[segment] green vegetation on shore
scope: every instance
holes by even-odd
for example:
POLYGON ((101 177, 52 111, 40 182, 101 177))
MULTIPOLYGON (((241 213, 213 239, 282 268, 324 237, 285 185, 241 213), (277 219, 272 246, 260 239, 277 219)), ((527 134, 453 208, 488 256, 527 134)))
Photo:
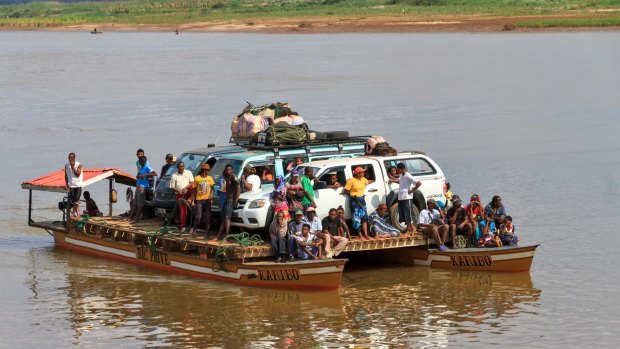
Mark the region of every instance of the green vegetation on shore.
POLYGON ((545 16, 552 15, 581 16, 574 20, 567 19, 523 21, 516 23, 516 27, 583 26, 596 26, 617 25, 620 20, 620 2, 616 0, 589 1, 581 0, 132 0, 115 2, 82 2, 74 3, 40 2, 10 5, 0 5, 0 26, 11 27, 43 27, 72 25, 88 23, 111 23, 135 25, 140 24, 176 24, 225 20, 247 20, 250 24, 252 19, 262 19, 328 17, 334 18, 360 16, 423 17, 429 19, 456 16, 545 16))

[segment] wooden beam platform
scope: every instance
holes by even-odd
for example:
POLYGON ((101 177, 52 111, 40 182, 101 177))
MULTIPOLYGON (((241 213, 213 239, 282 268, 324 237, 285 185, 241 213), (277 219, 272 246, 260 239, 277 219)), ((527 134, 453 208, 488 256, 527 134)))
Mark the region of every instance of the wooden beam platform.
MULTIPOLYGON (((270 244, 268 240, 257 246, 242 246, 232 241, 222 242, 208 238, 207 234, 198 234, 193 236, 189 234, 182 234, 175 229, 170 229, 168 233, 163 235, 157 235, 151 238, 156 247, 164 251, 194 254, 205 256, 215 254, 221 246, 226 249, 226 254, 229 258, 244 260, 248 259, 269 257, 273 256, 270 244)), ((163 228, 163 221, 158 218, 149 219, 134 223, 121 217, 91 217, 84 225, 84 233, 93 235, 102 238, 125 242, 131 245, 140 245, 149 244, 148 238, 163 228)), ((371 240, 363 240, 356 238, 351 239, 344 252, 356 252, 422 246, 427 245, 427 240, 421 234, 413 237, 400 237, 371 240)))

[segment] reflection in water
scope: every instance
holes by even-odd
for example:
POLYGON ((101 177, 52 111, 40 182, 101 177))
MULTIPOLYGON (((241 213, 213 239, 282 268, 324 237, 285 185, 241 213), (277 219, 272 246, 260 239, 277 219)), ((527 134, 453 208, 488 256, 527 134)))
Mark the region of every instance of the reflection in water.
POLYGON ((362 269, 348 271, 344 277, 341 292, 306 292, 250 288, 173 276, 109 261, 77 255, 58 249, 32 249, 29 253, 32 277, 29 286, 32 291, 31 301, 36 309, 53 322, 65 321, 76 342, 83 345, 96 344, 105 338, 105 343, 125 346, 244 347, 271 348, 339 347, 351 344, 376 348, 444 346, 452 336, 465 335, 475 342, 487 332, 500 335, 510 327, 510 320, 525 312, 535 313, 541 291, 533 287, 529 274, 498 274, 442 271, 411 267, 374 270, 362 269))

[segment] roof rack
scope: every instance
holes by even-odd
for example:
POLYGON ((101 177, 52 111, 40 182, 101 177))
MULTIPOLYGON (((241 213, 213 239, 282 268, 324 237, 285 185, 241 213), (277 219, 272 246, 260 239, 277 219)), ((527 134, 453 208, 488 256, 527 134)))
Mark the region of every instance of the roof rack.
POLYGON ((339 154, 345 153, 344 146, 348 144, 365 144, 370 136, 363 135, 361 136, 352 136, 348 137, 306 141, 305 143, 289 145, 263 145, 252 143, 251 139, 240 139, 232 137, 230 139, 230 143, 239 145, 248 149, 249 150, 272 150, 275 156, 279 158, 279 151, 286 149, 298 149, 303 148, 308 155, 316 155, 320 153, 312 153, 312 147, 321 146, 337 146, 339 154))

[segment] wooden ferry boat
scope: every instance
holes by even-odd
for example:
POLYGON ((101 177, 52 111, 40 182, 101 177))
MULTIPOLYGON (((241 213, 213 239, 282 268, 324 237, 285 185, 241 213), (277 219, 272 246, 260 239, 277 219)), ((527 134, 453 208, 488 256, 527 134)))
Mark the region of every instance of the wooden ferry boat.
MULTIPOLYGON (((143 266, 183 275, 249 286, 289 289, 334 290, 339 288, 346 259, 333 259, 279 263, 274 262, 269 243, 265 242, 252 246, 244 246, 229 241, 222 243, 207 239, 204 235, 192 236, 188 234, 162 233, 162 220, 157 218, 145 220, 134 224, 112 214, 113 199, 110 194, 108 217, 92 217, 87 220, 54 222, 50 221, 35 222, 32 218, 32 190, 65 193, 63 170, 21 184, 23 188, 29 190, 29 207, 28 224, 45 230, 53 236, 56 246, 80 253, 143 266)), ((352 239, 341 256, 368 258, 380 262, 409 265, 422 265, 442 269, 510 272, 529 271, 537 244, 533 246, 494 248, 475 248, 440 251, 429 248, 429 241, 419 234, 414 237, 400 237, 368 241, 352 239)), ((84 187, 107 178, 111 194, 115 182, 135 187, 135 177, 116 169, 108 168, 93 169, 84 169, 84 187)))
POLYGON ((421 265, 436 268, 456 270, 479 271, 512 272, 526 272, 530 270, 535 251, 538 245, 527 245, 525 246, 508 246, 489 248, 470 248, 454 249, 443 251, 431 249, 412 249, 411 253, 415 265, 421 265))
MULTIPOLYGON (((32 218, 32 190, 65 193, 63 170, 23 183, 22 188, 29 190, 29 207, 28 224, 45 230, 53 236, 56 246, 80 253, 129 263, 184 275, 250 286, 293 289, 324 290, 334 290, 339 288, 340 282, 346 259, 335 259, 281 263, 274 263, 268 244, 244 247, 230 242, 221 244, 201 237, 192 238, 189 234, 153 234, 161 229, 162 221, 158 219, 147 220, 133 225, 122 218, 112 216, 112 197, 109 203, 109 215, 105 217, 95 217, 76 222, 68 220, 54 222, 50 221, 35 222, 32 218)), ((103 179, 109 179, 111 192, 114 182, 135 186, 135 177, 116 169, 83 169, 85 187, 103 179)))

